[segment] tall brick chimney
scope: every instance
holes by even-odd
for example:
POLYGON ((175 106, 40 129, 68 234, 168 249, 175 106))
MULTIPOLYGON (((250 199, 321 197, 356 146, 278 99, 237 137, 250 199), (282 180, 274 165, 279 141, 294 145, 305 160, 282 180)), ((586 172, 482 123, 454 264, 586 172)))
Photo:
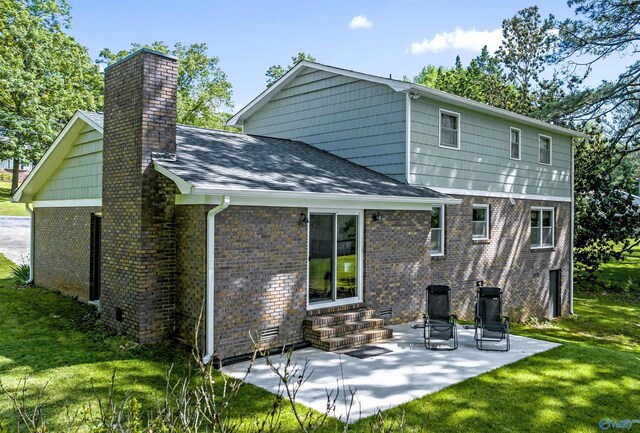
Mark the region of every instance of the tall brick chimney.
POLYGON ((174 327, 175 298, 175 239, 174 206, 175 185, 153 169, 152 153, 176 153, 177 93, 177 58, 145 48, 106 68, 105 76, 102 212, 102 262, 101 301, 104 320, 113 330, 134 336, 139 342, 152 342, 164 339, 171 335, 174 327))

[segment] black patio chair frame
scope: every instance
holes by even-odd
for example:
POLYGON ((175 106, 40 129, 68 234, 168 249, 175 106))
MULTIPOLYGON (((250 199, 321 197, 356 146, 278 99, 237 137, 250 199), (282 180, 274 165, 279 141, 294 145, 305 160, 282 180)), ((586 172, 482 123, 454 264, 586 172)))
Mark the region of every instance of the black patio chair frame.
POLYGON ((427 313, 423 315, 423 323, 411 325, 413 329, 423 328, 423 335, 425 348, 432 350, 446 350, 450 351, 458 348, 457 323, 457 316, 451 313, 451 290, 449 286, 443 285, 431 285, 426 288, 426 305, 427 313), (434 339, 447 341, 453 339, 453 346, 448 346, 440 347, 431 343, 434 339), (443 302, 436 302, 437 297, 446 297, 446 311, 443 302), (441 334, 445 338, 434 338, 432 334, 441 334))
POLYGON ((505 352, 510 350, 509 316, 502 316, 502 289, 497 287, 478 287, 477 292, 475 326, 475 333, 474 338, 476 342, 476 347, 480 350, 505 352), (500 345, 494 346, 493 343, 500 343, 505 340, 504 350, 500 348, 500 345), (483 345, 484 342, 491 342, 492 344, 489 348, 483 345))

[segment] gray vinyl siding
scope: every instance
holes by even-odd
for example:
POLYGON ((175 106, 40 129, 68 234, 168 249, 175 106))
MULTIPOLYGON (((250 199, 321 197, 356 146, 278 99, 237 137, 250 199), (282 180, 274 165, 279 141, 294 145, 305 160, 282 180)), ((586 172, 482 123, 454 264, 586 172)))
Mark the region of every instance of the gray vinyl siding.
POLYGON ((570 197, 571 138, 507 120, 442 103, 423 98, 411 101, 411 161, 410 180, 412 184, 436 187, 504 193, 570 197), (439 108, 460 113, 460 150, 439 147, 439 108), (538 134, 552 137, 552 166, 539 164, 538 134), (521 129, 521 160, 510 160, 510 127, 521 129))
POLYGON ((37 194, 35 198, 36 201, 47 200, 60 200, 79 199, 102 198, 102 134, 89 126, 85 126, 55 173, 50 177, 37 194))
POLYGON ((308 71, 297 76, 271 100, 244 122, 244 133, 302 141, 379 172, 405 181, 406 115, 406 102, 404 93, 398 93, 387 86, 321 71, 308 71))

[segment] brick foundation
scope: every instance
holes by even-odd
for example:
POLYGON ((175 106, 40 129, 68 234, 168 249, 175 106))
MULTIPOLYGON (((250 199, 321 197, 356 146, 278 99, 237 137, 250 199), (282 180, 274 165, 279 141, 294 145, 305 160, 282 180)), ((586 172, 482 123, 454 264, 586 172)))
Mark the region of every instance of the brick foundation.
POLYGON ((34 250, 34 278, 37 285, 58 290, 67 295, 75 297, 83 301, 88 301, 89 297, 91 266, 91 217, 92 213, 100 212, 100 207, 69 207, 65 208, 36 208, 34 213, 35 217, 34 228, 37 241, 34 250))
POLYGON ((548 315, 549 270, 561 269, 561 314, 568 314, 570 299, 570 203, 526 200, 516 200, 513 206, 508 199, 460 196, 462 205, 446 206, 445 257, 431 257, 431 281, 435 284, 446 284, 452 287, 452 310, 464 319, 473 319, 475 305, 476 281, 483 280, 485 286, 497 286, 504 288, 504 313, 511 316, 513 320, 523 320, 530 316, 544 317, 548 315), (536 250, 530 249, 530 211, 532 206, 555 207, 555 248, 536 250), (472 204, 490 204, 491 228, 490 241, 472 241, 472 204))

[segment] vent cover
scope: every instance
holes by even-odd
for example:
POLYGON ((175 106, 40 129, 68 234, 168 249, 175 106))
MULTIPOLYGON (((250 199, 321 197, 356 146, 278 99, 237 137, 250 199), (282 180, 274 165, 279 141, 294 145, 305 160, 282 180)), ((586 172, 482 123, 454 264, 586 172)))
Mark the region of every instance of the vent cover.
POLYGON ((380 316, 381 318, 386 317, 391 317, 392 315, 392 308, 388 307, 390 308, 384 308, 380 309, 380 316))
POLYGON ((261 331, 260 337, 261 341, 269 341, 275 339, 279 334, 279 327, 269 327, 271 328, 266 328, 261 331))

